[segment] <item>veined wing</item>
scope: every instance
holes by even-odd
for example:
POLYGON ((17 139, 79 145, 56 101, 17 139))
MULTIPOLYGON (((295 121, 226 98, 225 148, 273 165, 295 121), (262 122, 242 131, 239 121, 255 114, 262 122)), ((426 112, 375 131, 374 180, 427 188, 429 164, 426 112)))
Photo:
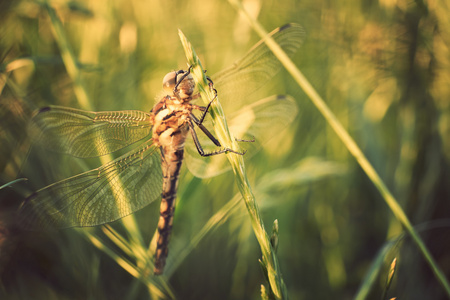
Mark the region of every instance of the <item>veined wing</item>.
MULTIPOLYGON (((211 77, 218 92, 220 101, 222 103, 225 114, 232 113, 253 99, 247 97, 263 86, 280 70, 281 64, 262 39, 251 48, 247 54, 241 59, 235 62, 234 64, 211 77)), ((302 44, 305 34, 303 29, 299 24, 291 23, 276 29, 269 34, 282 49, 291 57, 295 54, 302 44)))
POLYGON ((130 152, 98 168, 58 182, 39 190, 26 199, 19 212, 21 226, 32 229, 37 228, 93 226, 111 222, 124 217, 142 208, 157 199, 161 197, 162 182, 161 161, 159 149, 153 145, 151 139, 130 152))
POLYGON ((30 135, 38 142, 47 148, 58 152, 70 154, 77 157, 94 157, 104 155, 116 151, 134 143, 148 136, 151 132, 150 114, 137 110, 115 111, 93 112, 64 107, 54 106, 50 106, 40 110, 32 120, 30 127, 30 135))
MULTIPOLYGON (((255 154, 261 146, 293 120, 297 113, 297 106, 291 97, 275 95, 252 103, 251 94, 267 83, 281 68, 281 64, 262 40, 261 40, 241 59, 228 68, 216 74, 211 77, 218 92, 218 96, 224 110, 231 131, 236 138, 252 140, 250 139, 255 138, 255 143, 244 143, 243 148, 248 150, 245 156, 247 158, 255 154)), ((195 176, 203 178, 218 175, 229 169, 226 156, 216 156, 207 158, 199 157, 194 144, 190 138, 186 143, 186 162, 189 169, 195 176)), ((293 56, 301 45, 305 35, 303 28, 297 24, 289 24, 276 29, 269 34, 289 56, 293 56)), ((201 144, 207 148, 213 144, 200 132, 198 134, 201 144)), ((205 126, 209 129, 213 128, 205 121, 205 126)))
MULTIPOLYGON (((297 106, 294 100, 289 96, 279 95, 275 95, 260 100, 243 107, 236 113, 227 116, 227 122, 230 130, 236 138, 248 140, 255 139, 255 142, 247 143, 243 143, 242 148, 246 150, 245 158, 249 158, 255 154, 260 148, 265 143, 273 137, 279 134, 288 124, 292 122, 297 114, 297 106)), ((189 169, 195 176, 202 178, 210 177, 218 175, 226 171, 230 168, 226 155, 219 155, 208 157, 200 157, 193 145, 192 139, 186 140, 186 162, 189 169)), ((200 143, 207 149, 218 149, 211 141, 199 131, 198 135, 200 143)), ((212 128, 212 122, 209 120, 203 123, 208 128, 212 128)))

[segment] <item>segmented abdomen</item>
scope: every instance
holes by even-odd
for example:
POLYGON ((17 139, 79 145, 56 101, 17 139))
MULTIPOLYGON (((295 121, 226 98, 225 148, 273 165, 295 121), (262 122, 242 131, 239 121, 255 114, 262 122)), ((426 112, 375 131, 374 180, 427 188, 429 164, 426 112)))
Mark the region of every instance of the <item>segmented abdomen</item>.
POLYGON ((163 272, 168 252, 168 244, 172 228, 177 190, 180 171, 184 152, 183 148, 174 149, 173 147, 161 147, 162 164, 163 182, 162 197, 160 209, 160 216, 158 224, 158 229, 157 246, 155 254, 154 267, 154 274, 159 275, 163 272))

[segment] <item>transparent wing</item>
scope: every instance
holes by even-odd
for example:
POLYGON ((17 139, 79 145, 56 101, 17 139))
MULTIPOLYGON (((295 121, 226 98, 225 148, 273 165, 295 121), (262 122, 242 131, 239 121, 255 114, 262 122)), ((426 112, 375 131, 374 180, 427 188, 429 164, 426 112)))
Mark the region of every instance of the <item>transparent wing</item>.
MULTIPOLYGON (((243 58, 237 61, 231 66, 218 73, 211 76, 215 87, 218 90, 220 102, 222 103, 225 114, 233 113, 237 108, 248 103, 249 99, 247 96, 264 86, 281 68, 281 64, 264 42, 261 40, 254 46, 250 50, 243 58)), ((295 54, 302 44, 305 34, 303 28, 297 24, 291 23, 276 29, 269 34, 282 49, 291 57, 295 54)))
POLYGON ((32 120, 30 127, 30 136, 38 143, 53 151, 70 154, 77 157, 94 157, 104 155, 116 151, 134 143, 148 136, 151 132, 150 114, 138 110, 94 112, 86 111, 70 108, 55 106, 50 106, 40 110, 32 120))
POLYGON ((117 220, 130 214, 142 208, 160 197, 162 186, 161 160, 159 151, 149 140, 136 149, 98 168, 58 182, 39 190, 26 199, 19 212, 20 225, 26 228, 74 227, 79 226, 93 226, 117 220))
MULTIPOLYGON (((248 158, 256 153, 261 146, 291 122, 297 114, 297 107, 292 98, 285 96, 272 96, 253 103, 250 95, 263 86, 280 70, 281 64, 262 40, 261 40, 241 59, 228 68, 216 74, 211 77, 218 92, 218 96, 224 110, 231 131, 236 138, 252 140, 250 139, 255 138, 255 143, 243 143, 242 148, 248 150, 244 158, 248 158)), ((187 139, 186 146, 186 162, 189 169, 194 175, 201 178, 214 176, 222 173, 229 169, 226 155, 220 155, 207 158, 200 157, 191 139, 187 139)), ((293 56, 302 44, 305 34, 303 28, 297 24, 289 24, 276 29, 269 34, 289 56, 293 56)), ((198 130, 201 145, 208 149, 218 149, 198 130)), ((206 128, 212 130, 212 126, 205 121, 206 128)))
MULTIPOLYGON (((254 155, 260 148, 263 144, 268 142, 271 138, 279 134, 295 117, 298 111, 296 103, 290 96, 278 95, 274 95, 243 107, 236 113, 227 116, 227 120, 230 130, 236 138, 241 139, 250 140, 254 138, 256 142, 246 143, 241 143, 241 148, 247 150, 245 157, 247 159, 254 155)), ((208 157, 201 157, 198 153, 192 139, 187 139, 185 149, 187 154, 185 160, 190 171, 196 176, 202 178, 210 177, 218 175, 226 171, 230 168, 226 155, 219 155, 208 157)), ((201 131, 196 129, 201 145, 207 150, 218 149, 201 131)), ((210 120, 203 123, 208 128, 213 128, 210 120)))

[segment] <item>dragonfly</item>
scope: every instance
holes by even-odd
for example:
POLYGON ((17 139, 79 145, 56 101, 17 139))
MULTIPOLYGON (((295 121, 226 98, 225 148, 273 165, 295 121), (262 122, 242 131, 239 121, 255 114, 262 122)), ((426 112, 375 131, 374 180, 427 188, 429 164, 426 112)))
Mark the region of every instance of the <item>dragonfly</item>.
MULTIPOLYGON (((167 94, 158 101, 150 112, 135 110, 92 112, 67 107, 51 106, 40 109, 33 118, 30 127, 37 142, 54 151, 82 158, 103 156, 134 144, 139 144, 133 150, 97 168, 57 182, 38 190, 25 199, 19 211, 20 222, 27 228, 76 227, 96 226, 112 222, 131 214, 157 200, 161 200, 154 265, 154 275, 163 274, 168 252, 168 245, 173 223, 178 182, 182 162, 186 161, 188 169, 197 177, 204 178, 218 175, 229 168, 223 153, 234 152, 238 154, 245 154, 222 146, 208 129, 212 123, 206 117, 209 108, 193 104, 197 97, 194 80, 187 69, 168 73, 163 80, 163 89, 167 94), (194 128, 199 128, 204 134, 197 134, 194 128), (200 111, 201 115, 197 117, 194 111, 200 111), (203 149, 216 149, 208 152, 203 149), (190 132, 192 139, 188 138, 190 132)), ((281 68, 280 62, 261 40, 242 58, 229 67, 210 77, 210 87, 218 94, 229 124, 230 131, 244 140, 255 140, 247 148, 247 157, 257 152, 261 145, 284 129, 297 115, 297 107, 292 97, 276 95, 252 102, 251 95, 261 89, 281 68)), ((301 45, 304 37, 304 31, 300 25, 291 23, 273 30, 270 35, 289 56, 293 56, 301 45)))

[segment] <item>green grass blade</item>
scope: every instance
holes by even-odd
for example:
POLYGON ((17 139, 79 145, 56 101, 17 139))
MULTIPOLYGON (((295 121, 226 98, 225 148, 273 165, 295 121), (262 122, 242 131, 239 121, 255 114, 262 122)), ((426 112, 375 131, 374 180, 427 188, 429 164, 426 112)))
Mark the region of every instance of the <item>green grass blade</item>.
POLYGON ((363 153, 356 143, 325 103, 306 78, 283 51, 271 38, 267 38, 267 33, 260 24, 249 15, 238 0, 229 0, 230 4, 245 17, 251 26, 265 41, 267 45, 308 96, 316 107, 324 117, 328 123, 342 141, 349 151, 355 158, 361 167, 378 190, 389 207, 397 219, 404 227, 411 236, 423 255, 438 280, 450 298, 450 285, 422 240, 415 230, 402 208, 363 153))
POLYGON ((89 99, 88 94, 86 90, 84 81, 81 75, 80 69, 79 69, 76 57, 68 40, 61 21, 54 10, 46 0, 45 5, 46 9, 51 21, 51 24, 54 36, 60 50, 62 58, 68 74, 71 79, 72 79, 74 87, 74 91, 81 108, 85 110, 94 110, 89 99))
POLYGON ((372 288, 377 284, 377 280, 381 269, 383 265, 385 257, 389 252, 396 244, 396 240, 390 241, 384 245, 378 253, 376 257, 372 262, 371 266, 360 286, 359 289, 354 298, 356 300, 363 300, 367 298, 372 288))
MULTIPOLYGON (((59 47, 63 61, 69 76, 72 80, 76 97, 81 108, 87 110, 92 110, 93 107, 89 98, 84 80, 83 79, 79 64, 66 35, 64 28, 61 21, 55 11, 47 1, 43 3, 50 18, 50 22, 55 39, 59 47)), ((132 215, 122 219, 122 223, 126 230, 129 240, 129 249, 134 252, 133 255, 137 262, 137 268, 143 268, 147 265, 145 259, 142 254, 147 252, 144 245, 142 236, 134 216, 132 215)), ((104 164, 112 160, 114 158, 110 155, 100 156, 100 162, 104 164)), ((124 260, 114 259, 117 263, 130 273, 130 269, 127 264, 122 263, 124 260)), ((122 184, 115 184, 114 187, 119 194, 122 188, 122 184)))
POLYGON ((29 179, 25 178, 20 178, 15 180, 14 180, 10 182, 3 184, 5 185, 0 186, 0 190, 5 188, 8 187, 9 187, 19 182, 23 181, 27 181, 29 179))
MULTIPOLYGON (((267 270, 267 276, 273 293, 277 299, 287 299, 286 289, 282 280, 277 258, 272 248, 269 236, 266 231, 252 190, 246 174, 243 156, 228 152, 227 156, 234 172, 237 185, 244 200, 251 219, 252 227, 261 249, 263 262, 267 270)), ((206 104, 215 97, 213 91, 209 88, 205 73, 197 56, 191 45, 181 31, 179 31, 180 38, 184 47, 188 62, 192 67, 192 75, 197 84, 201 97, 206 104)), ((228 128, 224 114, 219 102, 219 99, 215 99, 209 111, 212 118, 216 135, 222 146, 230 148, 236 151, 240 151, 237 143, 228 128)))

